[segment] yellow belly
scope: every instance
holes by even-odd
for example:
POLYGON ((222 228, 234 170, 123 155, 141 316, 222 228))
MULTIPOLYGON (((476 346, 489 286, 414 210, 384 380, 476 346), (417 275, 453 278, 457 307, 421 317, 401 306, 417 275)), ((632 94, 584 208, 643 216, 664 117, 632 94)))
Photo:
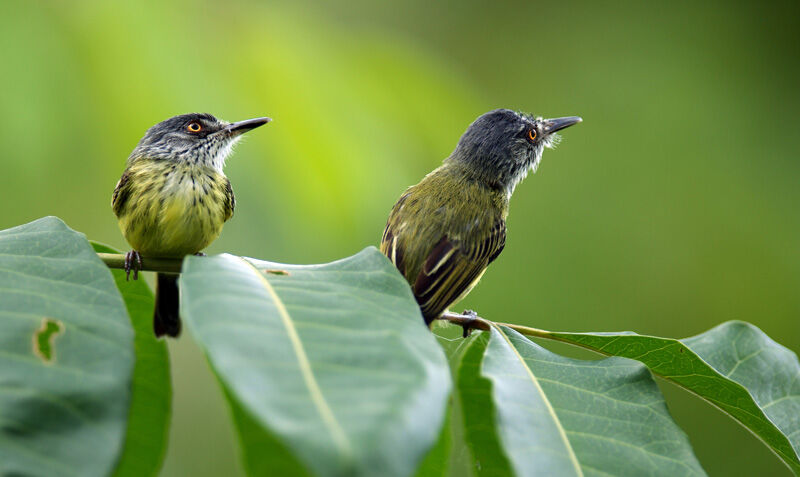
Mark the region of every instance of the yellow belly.
POLYGON ((135 173, 131 180, 134 185, 125 210, 119 215, 119 226, 129 244, 144 256, 167 257, 180 257, 201 251, 213 242, 219 235, 226 218, 224 203, 224 184, 218 183, 225 180, 221 174, 194 174, 190 176, 179 170, 167 173, 149 166, 135 173))

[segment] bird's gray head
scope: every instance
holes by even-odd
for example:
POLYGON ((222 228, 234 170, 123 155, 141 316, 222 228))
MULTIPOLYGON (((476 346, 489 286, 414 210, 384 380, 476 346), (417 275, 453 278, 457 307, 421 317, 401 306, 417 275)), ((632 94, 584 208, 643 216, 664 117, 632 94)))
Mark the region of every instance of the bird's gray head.
POLYGON ((129 157, 129 163, 142 158, 171 161, 186 162, 199 165, 206 165, 221 170, 235 143, 240 139, 242 134, 269 122, 270 118, 263 117, 232 123, 228 123, 206 113, 192 113, 172 117, 151 127, 145 134, 129 157))
POLYGON ((525 178, 529 171, 536 171, 545 147, 552 148, 559 142, 560 138, 555 132, 582 121, 580 117, 567 117, 552 119, 547 119, 506 109, 498 109, 481 115, 467 129, 460 139, 456 148, 447 160, 466 167, 475 177, 491 186, 505 188, 510 194, 521 180, 525 178))

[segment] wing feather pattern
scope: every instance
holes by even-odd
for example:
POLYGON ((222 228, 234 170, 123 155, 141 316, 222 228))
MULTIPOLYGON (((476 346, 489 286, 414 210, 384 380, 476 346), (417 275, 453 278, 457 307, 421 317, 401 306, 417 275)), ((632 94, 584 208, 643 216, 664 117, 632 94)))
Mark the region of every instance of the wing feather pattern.
POLYGON ((230 219, 234 214, 235 208, 235 197, 230 180, 225 178, 226 183, 225 190, 225 194, 224 209, 225 213, 224 220, 226 221, 230 219))
POLYGON ((116 186, 112 198, 112 207, 115 215, 119 216, 126 204, 130 194, 130 171, 126 170, 121 177, 116 186))
MULTIPOLYGON (((434 320, 452 304, 467 294, 480 278, 489 264, 497 258, 504 248, 506 235, 505 221, 501 219, 497 221, 482 240, 469 244, 463 241, 444 236, 431 247, 423 264, 416 276, 408 276, 414 272, 405 268, 403 244, 406 240, 400 240, 391 220, 386 225, 381 244, 381 250, 409 281, 427 323, 434 320)), ((412 236, 407 240, 415 240, 412 236)))

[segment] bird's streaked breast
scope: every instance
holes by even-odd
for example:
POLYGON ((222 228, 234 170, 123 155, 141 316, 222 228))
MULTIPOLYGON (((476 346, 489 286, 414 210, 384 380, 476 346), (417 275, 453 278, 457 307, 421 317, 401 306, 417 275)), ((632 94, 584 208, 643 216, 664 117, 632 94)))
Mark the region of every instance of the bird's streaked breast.
POLYGON ((227 181, 224 175, 209 167, 200 167, 166 161, 140 161, 129 168, 131 188, 129 202, 120 215, 120 226, 126 238, 134 248, 144 255, 161 256, 182 256, 200 251, 212 242, 218 236, 225 221, 225 198, 227 181))

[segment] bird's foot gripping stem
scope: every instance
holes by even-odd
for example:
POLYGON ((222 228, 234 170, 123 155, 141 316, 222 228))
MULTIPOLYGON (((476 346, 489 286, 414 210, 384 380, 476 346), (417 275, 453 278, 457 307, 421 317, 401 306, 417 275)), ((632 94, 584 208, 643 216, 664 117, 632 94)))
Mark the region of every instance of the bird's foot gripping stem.
POLYGON ((141 255, 136 250, 131 250, 125 254, 124 269, 126 273, 126 280, 129 280, 130 278, 131 271, 133 271, 133 279, 138 281, 138 273, 142 266, 142 262, 141 255))
POLYGON ((197 252, 192 255, 196 256, 201 257, 206 257, 207 255, 203 252, 197 252))
POLYGON ((452 324, 462 327, 464 338, 468 337, 473 329, 477 329, 487 331, 491 329, 491 322, 488 321, 482 318, 473 310, 465 310, 462 314, 446 311, 436 319, 440 320, 444 320, 452 324))
POLYGON ((463 323, 459 325, 463 328, 463 333, 462 337, 465 338, 469 337, 477 321, 480 319, 477 313, 473 310, 464 310, 462 315, 465 319, 463 323))

